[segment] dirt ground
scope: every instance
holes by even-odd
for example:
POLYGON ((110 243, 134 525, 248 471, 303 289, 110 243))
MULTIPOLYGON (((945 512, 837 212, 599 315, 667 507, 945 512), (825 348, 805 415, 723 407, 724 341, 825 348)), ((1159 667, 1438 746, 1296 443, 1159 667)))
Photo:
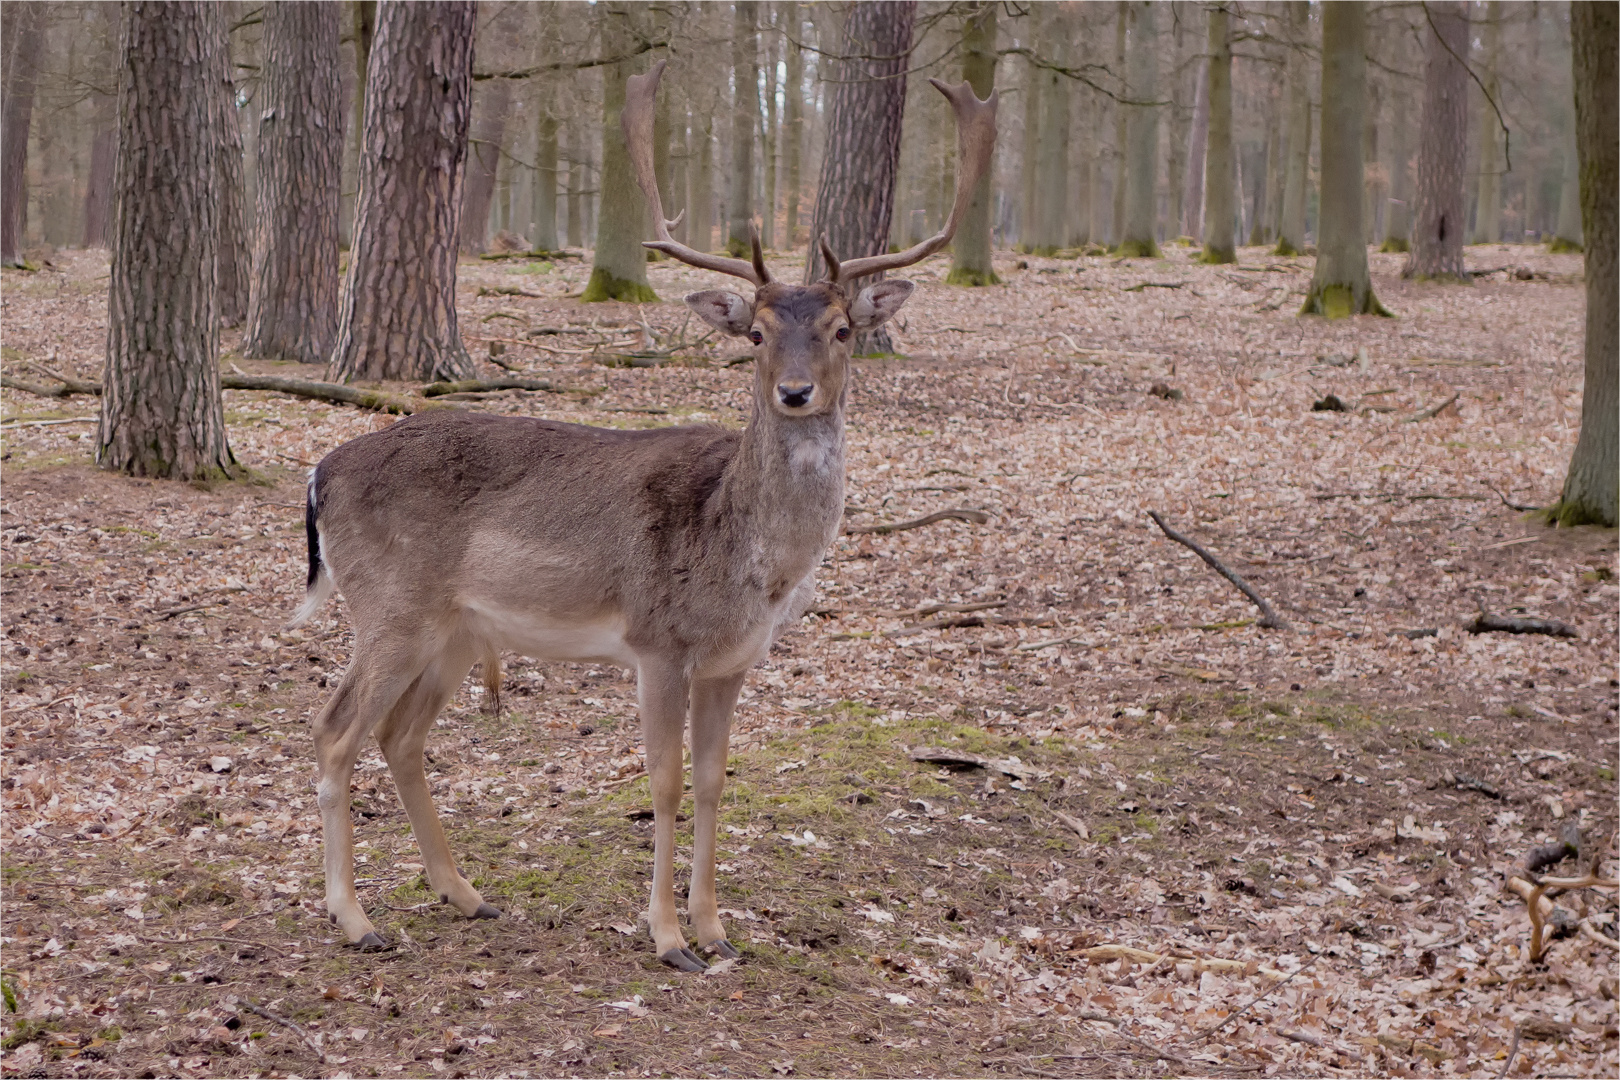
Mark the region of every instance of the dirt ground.
MULTIPOLYGON (((698 977, 657 964, 643 926, 652 833, 631 679, 613 668, 509 660, 499 718, 470 678, 430 745, 431 781, 455 851, 502 920, 470 922, 435 902, 379 754, 364 755, 355 788, 362 898, 396 947, 378 954, 345 948, 325 920, 308 722, 344 666, 350 638, 340 601, 299 632, 281 629, 303 595, 302 482, 308 466, 337 444, 395 418, 266 393, 226 392, 231 445, 252 478, 205 488, 116 478, 92 468, 94 400, 4 392, 1 519, 4 1072, 26 1076, 1493 1076, 1616 1075, 1615 951, 1573 934, 1530 963, 1525 902, 1503 888, 1513 866, 1574 821, 1608 877, 1616 872, 1617 554, 1614 530, 1550 530, 1511 507, 1555 500, 1580 419, 1582 295, 1579 258, 1494 246, 1468 250, 1471 267, 1507 267, 1467 287, 1402 283, 1398 257, 1373 255, 1375 289, 1399 319, 1297 319, 1311 264, 1244 249, 1237 267, 1096 258, 997 260, 1004 288, 946 288, 942 258, 915 270, 920 287, 895 327, 900 356, 860 361, 851 400, 848 523, 859 528, 961 507, 989 518, 841 537, 824 562, 816 608, 749 680, 738 715, 721 838, 721 901, 742 961, 698 977), (1145 517, 1150 508, 1221 556, 1274 604, 1290 627, 1262 630, 1248 601, 1145 517), (1466 632, 1479 611, 1564 619, 1578 638, 1466 632), (924 746, 993 759, 988 769, 912 760, 924 746)), ((465 263, 460 310, 468 346, 564 388, 464 400, 464 406, 613 426, 745 422, 750 376, 744 345, 709 341, 657 367, 609 366, 698 337, 680 305, 578 305, 589 263, 465 263)), ((106 257, 65 252, 44 272, 0 276, 6 373, 39 378, 31 363, 94 378, 104 357, 106 257)), ((1613 889, 1558 898, 1601 937, 1617 935, 1613 889)), ((715 279, 662 262, 649 275, 666 302, 715 279)), ((251 371, 320 372, 226 358, 251 371)))

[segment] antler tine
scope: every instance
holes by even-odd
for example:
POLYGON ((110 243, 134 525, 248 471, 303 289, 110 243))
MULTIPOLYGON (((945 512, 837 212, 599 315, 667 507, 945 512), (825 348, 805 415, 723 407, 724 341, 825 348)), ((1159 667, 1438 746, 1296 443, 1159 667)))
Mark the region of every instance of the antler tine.
POLYGON ((665 219, 656 180, 652 148, 655 97, 667 60, 659 60, 646 74, 629 77, 621 123, 637 181, 651 209, 656 240, 644 242, 643 246, 660 251, 680 261, 699 268, 712 270, 749 281, 757 287, 769 282, 772 278, 764 271, 763 256, 756 253, 754 261, 712 255, 696 250, 675 240, 669 230, 678 224, 682 215, 672 220, 665 219))
POLYGON ((757 222, 750 220, 750 235, 752 266, 754 272, 758 280, 757 284, 762 285, 770 283, 773 279, 765 263, 760 234, 757 222))
POLYGON ((950 102, 956 114, 958 141, 958 157, 955 202, 947 221, 938 234, 905 251, 852 259, 842 263, 841 276, 846 280, 912 265, 937 252, 950 242, 971 201, 976 188, 990 165, 995 145, 998 92, 993 91, 987 100, 979 100, 967 80, 952 87, 937 79, 929 80, 950 102))
POLYGON ((841 273, 841 264, 832 250, 823 232, 819 237, 819 246, 826 267, 825 278, 829 283, 835 284, 839 282, 841 273))

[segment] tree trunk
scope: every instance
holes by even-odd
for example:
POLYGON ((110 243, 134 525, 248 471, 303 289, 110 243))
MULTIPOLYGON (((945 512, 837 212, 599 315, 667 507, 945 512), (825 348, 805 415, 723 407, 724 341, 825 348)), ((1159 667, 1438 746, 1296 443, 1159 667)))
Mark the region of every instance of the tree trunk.
POLYGON ((763 130, 764 175, 761 203, 761 230, 763 247, 773 250, 777 247, 776 230, 778 191, 778 157, 780 145, 779 112, 777 101, 778 91, 778 65, 779 43, 774 30, 769 39, 765 72, 765 91, 766 115, 763 130))
POLYGON ((1559 204, 1553 240, 1550 246, 1552 252, 1579 252, 1583 250, 1583 235, 1580 196, 1580 184, 1579 155, 1576 132, 1572 129, 1563 138, 1565 153, 1559 204))
POLYGON ((1396 88, 1392 108, 1390 174, 1384 233, 1380 251, 1387 253, 1403 253, 1410 251, 1411 195, 1411 135, 1413 126, 1410 117, 1410 96, 1406 91, 1396 88))
POLYGON ((1275 227, 1280 199, 1281 175, 1281 112, 1280 89, 1274 82, 1268 95, 1264 173, 1254 227, 1249 240, 1250 246, 1260 246, 1271 243, 1275 236, 1275 227))
POLYGON ((1366 7, 1357 0, 1330 0, 1322 5, 1321 150, 1321 202, 1317 259, 1312 280, 1301 314, 1322 314, 1334 318, 1357 314, 1388 314, 1372 291, 1362 217, 1363 195, 1362 127, 1365 104, 1366 40, 1366 7))
MULTIPOLYGON (((1027 56, 1024 71, 1022 131, 1020 166, 1019 240, 1017 250, 1027 253, 1033 251, 1037 241, 1039 217, 1038 146, 1042 81, 1042 73, 1032 57, 1027 56)), ((1045 4, 1030 8, 1024 33, 1027 38, 1026 46, 1033 50, 1041 46, 1040 24, 1045 18, 1045 4)))
POLYGON ((567 127, 569 162, 566 220, 567 245, 571 248, 583 248, 585 244, 584 212, 585 190, 587 183, 584 154, 579 133, 579 122, 577 118, 570 120, 567 127))
POLYGON ((1222 264, 1235 262, 1232 117, 1231 90, 1232 55, 1229 37, 1229 16, 1225 7, 1211 6, 1207 12, 1208 42, 1207 96, 1209 104, 1208 145, 1205 171, 1203 247, 1200 262, 1222 264))
MULTIPOLYGON (((1477 192, 1474 239, 1476 243, 1499 243, 1501 239, 1502 175, 1504 171, 1503 150, 1496 112, 1487 101, 1480 114, 1480 172, 1477 192)), ((1502 0, 1489 0, 1484 35, 1485 66, 1482 80, 1486 94, 1501 107, 1501 32, 1502 0)))
MULTIPOLYGON (((860 1, 851 6, 841 40, 841 49, 873 59, 847 59, 831 64, 838 82, 832 83, 820 180, 811 226, 811 257, 806 261, 805 284, 819 280, 827 270, 815 239, 823 236, 839 259, 871 256, 885 252, 892 218, 905 100, 905 80, 899 76, 907 66, 916 7, 914 0, 860 1)), ((893 346, 882 326, 874 332, 859 336, 855 348, 858 354, 893 352, 893 346)))
POLYGON ((789 2, 782 4, 781 19, 789 34, 785 44, 785 82, 784 167, 786 182, 784 195, 786 243, 789 248, 798 245, 800 198, 802 182, 804 65, 802 50, 798 43, 801 39, 802 21, 798 3, 789 2))
POLYGON ((43 23, 48 10, 44 5, 18 3, 5 5, 4 43, 0 43, 5 52, 3 127, 0 131, 0 266, 22 267, 21 250, 25 242, 28 202, 27 154, 43 33, 43 23))
POLYGON ((1467 10, 1463 0, 1437 0, 1424 6, 1430 18, 1426 41, 1425 90, 1412 247, 1402 277, 1419 279, 1466 280, 1463 258, 1463 243, 1466 233, 1465 177, 1468 74, 1465 66, 1470 42, 1467 10))
POLYGON ((1180 17, 1180 10, 1172 6, 1172 56, 1174 65, 1171 83, 1169 122, 1166 157, 1167 200, 1166 233, 1167 239, 1180 239, 1184 213, 1184 200, 1186 176, 1186 131, 1187 111, 1185 97, 1185 68, 1187 61, 1185 43, 1184 20, 1180 17))
POLYGON ((216 48, 223 54, 213 99, 217 114, 215 130, 220 158, 217 176, 218 213, 217 286, 219 294, 216 309, 222 325, 228 327, 241 326, 247 312, 251 274, 251 254, 249 242, 250 214, 244 177, 244 154, 233 65, 231 61, 227 27, 223 16, 210 21, 219 37, 216 48))
MULTIPOLYGON (((1110 228, 1110 249, 1118 248, 1123 241, 1126 217, 1128 114, 1128 107, 1115 100, 1114 107, 1113 183, 1110 228)), ((1126 74, 1128 29, 1130 22, 1130 0, 1117 0, 1115 6, 1115 45, 1112 70, 1120 84, 1124 97, 1132 97, 1126 74)))
MULTIPOLYGON (((1001 281, 993 270, 992 258, 991 209, 994 173, 993 165, 980 180, 954 239, 953 265, 946 279, 947 284, 974 286, 997 284, 1001 281)), ((996 63, 997 5, 988 2, 972 12, 962 22, 962 75, 980 99, 987 99, 994 89, 996 63)))
POLYGON ((1289 0, 1287 7, 1289 34, 1289 50, 1287 58, 1286 150, 1281 217, 1275 254, 1285 256, 1300 255, 1305 247, 1311 132, 1311 104, 1308 84, 1309 56, 1306 51, 1309 11, 1308 0, 1289 0))
POLYGON ((1562 525, 1594 524, 1615 527, 1620 489, 1620 430, 1620 319, 1615 298, 1620 289, 1617 258, 1620 233, 1617 229, 1615 193, 1620 183, 1620 112, 1617 108, 1617 40, 1620 36, 1616 5, 1609 3, 1575 3, 1571 5, 1575 107, 1585 254, 1585 376, 1581 429, 1558 505, 1551 514, 1562 525))
POLYGON ((696 174, 691 183, 693 193, 691 199, 689 214, 691 233, 690 244, 700 251, 713 251, 714 215, 714 144, 712 115, 702 117, 701 124, 695 124, 694 131, 698 139, 698 160, 696 174))
POLYGON ((224 26, 219 5, 181 0, 125 3, 120 54, 119 143, 115 174, 117 220, 108 299, 108 337, 95 457, 100 467, 133 475, 180 479, 209 478, 233 472, 235 463, 227 444, 217 362, 219 334, 217 274, 221 110, 218 89, 228 73, 224 26))
POLYGON ((345 175, 341 197, 340 216, 341 242, 345 248, 352 244, 359 166, 362 151, 365 93, 369 58, 376 20, 376 0, 351 0, 349 14, 354 55, 354 91, 350 110, 349 127, 345 137, 345 175))
POLYGON ((536 168, 532 191, 533 245, 536 249, 549 251, 558 249, 557 215, 558 121, 546 110, 546 102, 537 100, 536 168))
MULTIPOLYGON (((601 199, 592 274, 580 300, 584 302, 610 301, 655 302, 659 299, 648 284, 646 275, 647 257, 642 242, 652 237, 647 202, 634 179, 621 122, 628 78, 636 72, 632 61, 626 60, 603 67, 602 162, 600 172, 601 199)), ((601 6, 601 48, 607 57, 627 54, 633 44, 631 19, 640 17, 633 5, 616 3, 601 6)))
POLYGON ((439 0, 430 4, 385 0, 379 6, 367 81, 364 137, 354 239, 342 293, 338 332, 327 376, 335 381, 398 379, 427 381, 469 378, 475 371, 458 332, 455 302, 458 242, 471 101, 472 46, 476 7, 470 0, 439 0))
POLYGON ((759 127, 758 44, 754 20, 754 3, 738 0, 733 6, 732 62, 734 89, 731 168, 728 202, 728 224, 726 248, 734 256, 746 257, 750 248, 750 226, 756 209, 753 189, 754 147, 759 127))
MULTIPOLYGON (((1156 104, 1137 104, 1129 107, 1126 222, 1120 245, 1121 255, 1156 257, 1159 253, 1156 237, 1157 214, 1158 108, 1156 104)), ((1156 6, 1152 0, 1135 0, 1131 5, 1129 91, 1133 100, 1152 103, 1158 96, 1156 6)))
MULTIPOLYGON (((1054 256, 1065 243, 1068 183, 1069 86, 1067 77, 1047 67, 1035 71, 1040 107, 1034 164, 1036 176, 1036 217, 1032 249, 1037 255, 1054 256)), ((1044 6, 1047 34, 1040 35, 1041 46, 1054 64, 1066 66, 1068 62, 1066 43, 1069 27, 1065 26, 1061 5, 1044 6)))
POLYGON ((258 140, 257 207, 250 297, 242 355, 320 364, 328 358, 336 331, 338 287, 338 231, 343 125, 339 55, 339 6, 312 0, 284 0, 264 8, 262 109, 258 140))
POLYGON ((470 144, 467 152, 461 214, 460 249, 470 254, 482 253, 488 248, 488 228, 498 175, 499 163, 510 103, 511 85, 507 79, 493 79, 485 82, 476 97, 470 144))
POLYGON ((117 142, 117 129, 110 126, 96 131, 92 144, 89 169, 84 202, 84 224, 83 247, 107 247, 111 241, 113 182, 117 142))
POLYGON ((1181 234, 1196 239, 1202 235, 1204 214, 1205 164, 1207 153, 1209 121, 1208 62, 1207 56, 1196 65, 1196 85, 1193 110, 1187 142, 1187 166, 1183 184, 1183 213, 1180 224, 1181 234))

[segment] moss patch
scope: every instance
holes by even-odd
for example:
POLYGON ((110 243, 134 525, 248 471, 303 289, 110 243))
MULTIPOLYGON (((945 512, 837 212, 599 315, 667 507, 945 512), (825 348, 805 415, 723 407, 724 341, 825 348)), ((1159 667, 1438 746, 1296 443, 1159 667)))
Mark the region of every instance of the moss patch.
POLYGON ((630 302, 657 302, 659 298, 654 290, 647 284, 614 277, 605 267, 595 267, 581 298, 582 302, 599 302, 611 300, 630 302))
POLYGON ((960 266, 953 266, 945 280, 945 284, 973 287, 980 287, 1001 284, 1002 280, 991 270, 976 270, 960 266))

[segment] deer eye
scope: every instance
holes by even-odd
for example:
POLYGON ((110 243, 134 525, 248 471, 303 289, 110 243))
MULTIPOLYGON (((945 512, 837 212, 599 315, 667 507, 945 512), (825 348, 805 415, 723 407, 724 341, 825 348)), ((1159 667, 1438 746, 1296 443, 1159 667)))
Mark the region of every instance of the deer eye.
POLYGON ((850 332, 849 327, 843 326, 836 331, 836 338, 840 341, 848 340, 850 332))
POLYGON ((763 342, 763 333, 757 329, 754 329, 749 332, 749 337, 750 341, 757 345, 763 342))

